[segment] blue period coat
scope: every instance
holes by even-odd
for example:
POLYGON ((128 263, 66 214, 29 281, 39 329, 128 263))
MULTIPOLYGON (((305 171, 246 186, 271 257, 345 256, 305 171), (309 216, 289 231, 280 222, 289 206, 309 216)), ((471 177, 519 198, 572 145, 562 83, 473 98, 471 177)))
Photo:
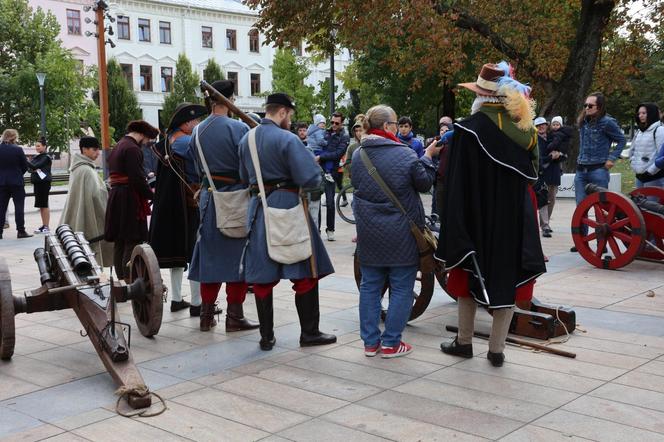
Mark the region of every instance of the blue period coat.
MULTIPOLYGON (((200 158, 194 135, 192 136, 189 147, 197 161, 197 166, 202 182, 199 205, 200 217, 199 237, 194 248, 188 279, 205 283, 236 282, 244 281, 240 271, 241 257, 246 240, 227 237, 220 232, 216 224, 216 215, 214 202, 200 158)), ((249 128, 245 123, 223 116, 212 114, 197 126, 201 147, 212 176, 234 177, 239 182, 235 184, 220 182, 214 183, 218 191, 233 191, 248 187, 245 179, 241 184, 238 172, 239 163, 238 152, 238 144, 249 128)))
MULTIPOLYGON (((305 147, 295 134, 281 128, 271 120, 263 119, 257 129, 256 136, 257 151, 259 156, 263 181, 269 183, 288 181, 301 188, 313 188, 319 186, 321 181, 320 168, 315 162, 313 155, 305 147)), ((316 227, 310 228, 317 275, 312 275, 311 260, 306 260, 290 265, 279 264, 271 259, 268 254, 263 212, 259 197, 255 196, 250 201, 248 221, 251 229, 244 262, 245 280, 250 283, 271 283, 283 279, 298 279, 324 276, 333 273, 334 269, 316 227)), ((244 136, 240 144, 240 175, 243 180, 255 185, 257 180, 248 145, 248 136, 244 136)), ((282 189, 273 191, 267 198, 268 207, 282 208, 286 209, 296 206, 299 201, 298 193, 282 189)), ((313 222, 307 212, 307 218, 310 226, 314 226, 313 222)))

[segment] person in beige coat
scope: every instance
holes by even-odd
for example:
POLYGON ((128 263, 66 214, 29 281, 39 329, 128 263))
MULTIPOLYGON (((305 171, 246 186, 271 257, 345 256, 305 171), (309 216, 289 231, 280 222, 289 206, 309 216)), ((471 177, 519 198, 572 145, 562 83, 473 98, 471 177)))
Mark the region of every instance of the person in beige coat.
MULTIPOLYGON (((59 224, 68 224, 75 232, 82 232, 89 241, 98 238, 104 234, 105 214, 108 196, 108 192, 105 184, 97 172, 95 162, 99 155, 100 145, 98 140, 93 137, 85 136, 80 139, 79 145, 81 152, 74 155, 71 163, 68 195, 59 224)), ((112 244, 102 240, 98 240, 89 245, 95 253, 98 264, 103 267, 109 267, 113 265, 113 249, 112 244)))

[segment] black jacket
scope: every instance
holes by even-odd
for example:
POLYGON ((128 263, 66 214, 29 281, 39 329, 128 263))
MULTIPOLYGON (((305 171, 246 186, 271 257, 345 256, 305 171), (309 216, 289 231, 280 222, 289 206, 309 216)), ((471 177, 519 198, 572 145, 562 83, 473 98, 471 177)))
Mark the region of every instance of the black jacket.
POLYGON ((51 182, 52 178, 51 170, 52 162, 50 155, 44 152, 35 156, 30 162, 30 168, 33 172, 31 174, 31 183, 47 182, 51 182), (36 169, 39 169, 46 175, 42 180, 39 176, 36 169))
POLYGON ((514 306, 516 288, 546 271, 540 241, 535 209, 528 191, 528 182, 537 177, 528 151, 514 142, 498 128, 488 116, 479 112, 455 125, 455 132, 449 154, 441 221, 441 229, 436 258, 445 261, 447 268, 460 267, 470 272, 469 284, 471 292, 478 303, 497 308, 514 306), (474 270, 472 258, 473 253, 476 257, 488 294, 488 300, 484 297, 474 270))
POLYGON ((4 143, 0 143, 0 186, 24 186, 23 175, 29 168, 29 163, 22 148, 17 145, 2 142, 4 143))

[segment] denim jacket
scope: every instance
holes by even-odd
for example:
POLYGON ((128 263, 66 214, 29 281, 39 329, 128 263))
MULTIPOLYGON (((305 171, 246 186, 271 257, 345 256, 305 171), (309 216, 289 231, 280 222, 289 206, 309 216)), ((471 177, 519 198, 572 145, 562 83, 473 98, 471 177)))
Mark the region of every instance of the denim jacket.
POLYGON ((626 139, 622 131, 617 124, 615 119, 606 115, 597 120, 590 120, 586 119, 582 124, 580 130, 580 148, 577 163, 583 165, 599 164, 604 163, 608 160, 616 161, 619 157, 626 144, 626 139), (611 150, 611 145, 615 142, 615 147, 611 150))

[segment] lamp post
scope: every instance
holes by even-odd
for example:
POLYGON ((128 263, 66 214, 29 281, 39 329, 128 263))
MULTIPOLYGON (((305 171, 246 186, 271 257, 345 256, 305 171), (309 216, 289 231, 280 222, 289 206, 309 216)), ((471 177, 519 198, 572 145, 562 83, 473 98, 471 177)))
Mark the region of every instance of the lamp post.
POLYGON ((44 90, 44 86, 46 75, 45 73, 35 73, 38 80, 40 91, 40 103, 41 117, 40 128, 41 136, 44 140, 46 137, 46 126, 45 107, 44 90))
POLYGON ((335 49, 335 42, 337 34, 337 29, 332 29, 330 32, 332 46, 330 60, 330 116, 335 112, 335 69, 334 65, 335 49))

